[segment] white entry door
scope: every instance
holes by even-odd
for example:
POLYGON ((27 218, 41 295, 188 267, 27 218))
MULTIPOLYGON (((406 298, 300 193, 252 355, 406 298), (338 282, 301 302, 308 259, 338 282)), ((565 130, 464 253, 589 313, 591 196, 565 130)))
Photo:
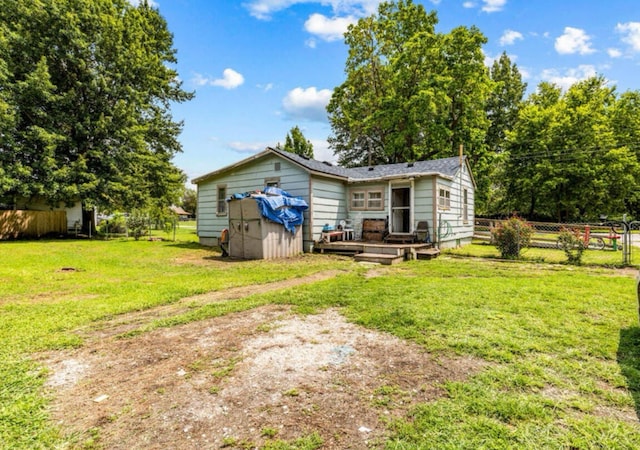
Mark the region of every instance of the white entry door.
POLYGON ((412 215, 411 206, 411 187, 407 186, 400 187, 391 187, 391 209, 390 232, 395 234, 410 233, 412 232, 411 225, 411 219, 412 215))

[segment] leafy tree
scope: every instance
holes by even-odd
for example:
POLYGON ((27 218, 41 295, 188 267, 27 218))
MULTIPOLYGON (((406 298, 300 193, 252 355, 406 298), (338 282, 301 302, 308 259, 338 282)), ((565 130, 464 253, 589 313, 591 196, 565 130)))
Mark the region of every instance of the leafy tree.
POLYGON ((295 125, 290 131, 287 135, 285 141, 284 149, 285 151, 293 153, 310 158, 313 158, 313 147, 312 142, 306 139, 299 127, 295 125))
POLYGON ((327 108, 333 133, 329 141, 341 164, 348 166, 421 160, 457 154, 459 145, 465 144, 472 162, 480 162, 485 151, 484 138, 488 125, 483 107, 489 92, 490 82, 483 60, 481 45, 487 41, 477 28, 458 27, 448 34, 436 34, 437 15, 433 12, 427 13, 422 5, 416 5, 410 0, 380 3, 377 15, 363 18, 349 28, 344 38, 350 50, 345 65, 346 81, 335 89, 327 108))
POLYGON ((518 119, 518 113, 524 97, 526 86, 516 65, 512 63, 507 54, 503 53, 500 58, 494 61, 490 70, 490 77, 493 82, 492 89, 487 99, 486 106, 486 114, 490 124, 485 137, 485 142, 488 152, 486 159, 486 166, 482 177, 475 176, 478 184, 477 201, 478 205, 476 210, 480 213, 494 214, 500 212, 499 208, 504 204, 505 187, 501 184, 504 179, 504 170, 506 133, 514 128, 518 119))
POLYGON ((490 70, 490 76, 493 82, 493 88, 487 98, 486 111, 490 124, 486 134, 486 143, 492 153, 503 153, 506 139, 506 132, 513 129, 518 119, 518 113, 526 90, 527 84, 522 81, 522 77, 517 67, 504 52, 500 58, 494 61, 490 70))
MULTIPOLYGON (((51 205, 81 199, 87 204, 111 210, 139 208, 153 204, 172 204, 181 191, 185 176, 172 162, 172 157, 182 149, 177 139, 182 126, 170 117, 169 103, 187 101, 193 95, 182 90, 175 70, 170 66, 176 62, 171 35, 163 18, 146 1, 135 7, 125 0, 5 0, 0 11, 0 50, 2 58, 0 78, 4 77, 0 96, 7 98, 12 126, 0 146, 0 197, 43 196, 51 205)), ((0 97, 0 120, 4 121, 2 103, 0 97)))
POLYGON ((520 111, 519 119, 513 131, 508 133, 507 192, 506 197, 510 199, 509 210, 517 209, 530 217, 543 217, 562 221, 595 219, 601 214, 616 215, 624 212, 626 202, 635 196, 640 167, 634 153, 624 146, 619 146, 611 119, 617 100, 614 88, 608 86, 605 78, 598 76, 576 83, 564 95, 558 87, 545 83, 540 85, 537 93, 530 96, 520 111))
POLYGON ((181 205, 184 210, 192 214, 195 214, 197 207, 197 191, 188 187, 183 194, 182 199, 181 205))

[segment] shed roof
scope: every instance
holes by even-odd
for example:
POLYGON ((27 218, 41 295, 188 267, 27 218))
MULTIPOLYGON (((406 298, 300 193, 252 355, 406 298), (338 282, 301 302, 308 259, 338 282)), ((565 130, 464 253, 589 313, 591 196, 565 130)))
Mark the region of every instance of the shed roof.
POLYGON ((172 205, 171 207, 170 205, 170 210, 174 212, 175 214, 180 215, 188 215, 192 214, 186 211, 181 207, 180 206, 172 205))

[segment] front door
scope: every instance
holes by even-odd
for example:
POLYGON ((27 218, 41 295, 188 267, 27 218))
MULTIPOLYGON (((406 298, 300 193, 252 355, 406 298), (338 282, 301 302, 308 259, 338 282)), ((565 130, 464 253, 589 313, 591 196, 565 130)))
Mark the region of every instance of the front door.
POLYGON ((390 232, 393 233, 411 233, 411 187, 392 187, 391 192, 391 209, 390 232))

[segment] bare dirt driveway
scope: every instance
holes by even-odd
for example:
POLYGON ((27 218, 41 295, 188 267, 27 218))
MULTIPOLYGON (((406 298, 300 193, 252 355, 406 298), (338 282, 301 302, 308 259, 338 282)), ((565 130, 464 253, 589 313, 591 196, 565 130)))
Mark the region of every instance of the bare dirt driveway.
POLYGON ((89 446, 110 449, 169 449, 260 448, 270 441, 280 440, 293 443, 298 439, 316 442, 318 448, 335 449, 381 448, 387 435, 386 421, 403 416, 414 403, 431 401, 443 395, 442 383, 447 380, 461 380, 478 371, 483 363, 470 358, 436 358, 414 344, 349 323, 334 309, 307 316, 296 315, 287 306, 266 306, 243 312, 144 333, 134 337, 122 338, 121 333, 155 318, 170 316, 187 304, 219 301, 315 281, 333 275, 325 273, 293 281, 236 289, 185 300, 182 304, 126 315, 84 332, 85 345, 77 350, 47 353, 39 356, 51 371, 48 385, 52 398, 52 417, 78 447, 89 446))

